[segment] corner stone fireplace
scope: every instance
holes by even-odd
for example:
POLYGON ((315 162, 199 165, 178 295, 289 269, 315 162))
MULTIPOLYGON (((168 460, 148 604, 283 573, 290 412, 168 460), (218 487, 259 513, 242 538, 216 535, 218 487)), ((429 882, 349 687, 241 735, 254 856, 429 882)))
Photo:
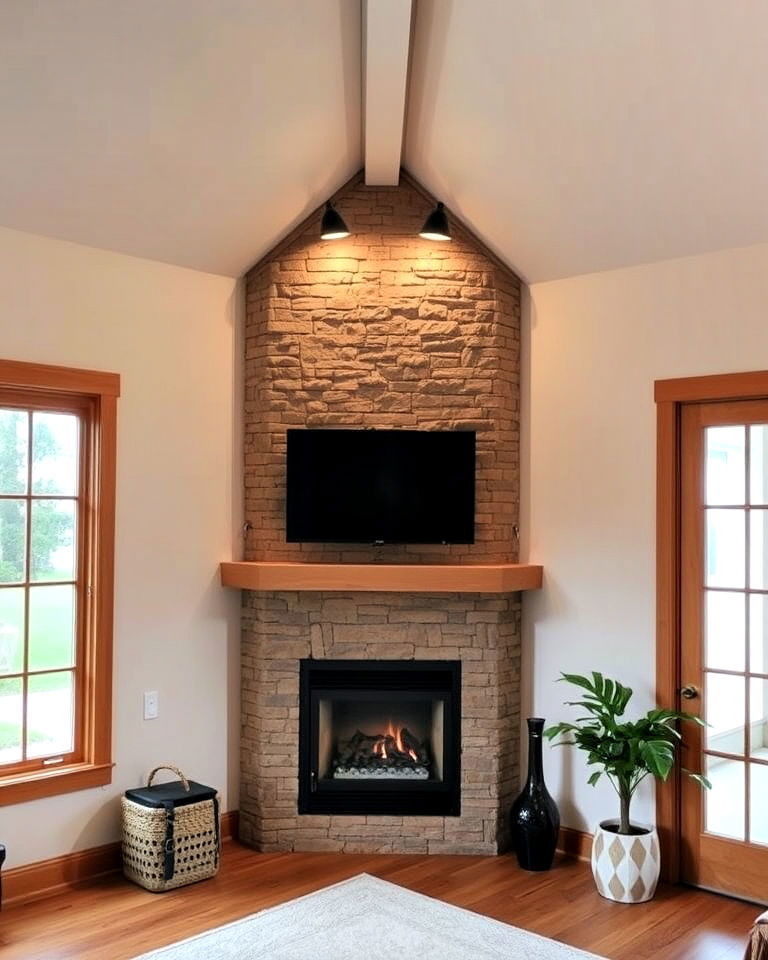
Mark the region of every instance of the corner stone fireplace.
POLYGON ((519 599, 472 594, 411 595, 398 593, 357 593, 348 595, 305 592, 244 594, 243 705, 241 839, 263 851, 288 850, 495 854, 506 848, 507 814, 517 788, 519 738, 519 599), (460 816, 299 814, 299 731, 300 661, 310 657, 319 660, 459 661, 461 665, 461 701, 460 816))
MULTIPOLYGON (((457 222, 451 243, 424 242, 417 233, 434 201, 405 175, 399 187, 367 187, 357 176, 334 198, 353 232, 347 240, 319 241, 319 215, 309 219, 251 270, 246 281, 245 374, 245 561, 344 564, 515 564, 519 489, 519 388, 520 280, 457 222), (475 543, 458 545, 287 544, 285 534, 285 434, 289 427, 337 427, 475 431, 477 444, 475 543)), ((243 591, 241 784, 240 827, 242 840, 260 850, 495 854, 506 848, 508 811, 518 786, 520 642, 520 594, 338 591, 243 591), (300 663, 307 660, 411 663, 444 661, 461 671, 456 805, 429 814, 400 805, 389 812, 307 812, 306 783, 300 792, 300 663)), ((423 744, 414 750, 434 751, 433 732, 419 736, 393 715, 423 744)), ((396 734, 365 727, 363 735, 396 734)), ((428 777, 436 783, 439 772, 432 766, 428 777)))

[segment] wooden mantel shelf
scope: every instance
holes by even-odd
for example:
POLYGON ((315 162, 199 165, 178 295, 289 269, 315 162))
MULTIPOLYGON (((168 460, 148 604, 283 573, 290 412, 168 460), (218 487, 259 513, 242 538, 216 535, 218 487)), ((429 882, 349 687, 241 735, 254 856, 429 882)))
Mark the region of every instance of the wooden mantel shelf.
POLYGON ((222 562, 221 567, 221 581, 224 586, 258 591, 287 590, 418 592, 507 593, 542 588, 543 566, 526 564, 448 565, 422 565, 241 562, 222 562))

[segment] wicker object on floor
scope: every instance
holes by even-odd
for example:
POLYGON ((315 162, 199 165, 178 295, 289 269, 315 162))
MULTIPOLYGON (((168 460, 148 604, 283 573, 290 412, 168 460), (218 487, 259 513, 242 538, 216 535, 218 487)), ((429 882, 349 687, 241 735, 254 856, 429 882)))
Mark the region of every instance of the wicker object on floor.
POLYGON ((745 954, 745 960, 768 960, 768 910, 758 917, 753 927, 745 954))
MULTIPOLYGON (((165 806, 155 807, 144 805, 124 796, 122 800, 123 844, 123 871, 126 877, 150 891, 160 892, 209 878, 217 872, 219 864, 219 845, 218 800, 216 796, 195 802, 166 802, 165 806)), ((178 774, 185 790, 189 791, 190 783, 176 768, 170 767, 178 774)), ((148 788, 151 782, 158 768, 150 774, 148 788)))

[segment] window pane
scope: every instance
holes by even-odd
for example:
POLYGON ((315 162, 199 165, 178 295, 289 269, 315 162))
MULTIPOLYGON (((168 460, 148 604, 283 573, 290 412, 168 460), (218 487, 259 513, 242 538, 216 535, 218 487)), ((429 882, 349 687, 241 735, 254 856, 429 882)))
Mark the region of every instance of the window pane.
POLYGON ((0 582, 5 583, 22 582, 25 578, 26 522, 27 510, 25 500, 0 500, 0 582))
POLYGON ((745 840, 745 775, 744 762, 706 756, 706 775, 712 784, 712 790, 702 790, 705 810, 705 828, 707 832, 740 840, 745 840))
POLYGON ((768 510, 756 509, 750 512, 750 586, 754 589, 766 589, 768 585, 768 510))
POLYGON ((27 754, 30 758, 70 752, 73 748, 74 706, 73 673, 67 672, 28 677, 27 754))
POLYGON ((0 590, 0 674, 18 673, 23 670, 24 640, 24 588, 5 588, 0 590))
POLYGON ((768 767, 760 764, 750 764, 750 841, 768 845, 768 791, 768 767))
POLYGON ((745 443, 746 431, 744 426, 728 426, 706 428, 706 503, 711 505, 722 504, 745 504, 745 443))
POLYGON ((750 501, 754 504, 768 504, 768 425, 752 425, 750 429, 750 501))
POLYGON ((705 591, 705 666, 711 669, 732 670, 744 671, 745 667, 745 611, 746 595, 742 593, 713 591, 705 591))
MULTIPOLYGON (((758 678, 750 678, 750 721, 751 755, 759 758, 768 760, 768 681, 758 678)), ((765 801, 768 805, 768 795, 765 801)))
POLYGON ((41 499, 32 502, 31 565, 30 579, 34 581, 55 580, 71 580, 75 578, 75 510, 76 504, 74 500, 51 500, 41 499))
POLYGON ((742 755, 744 751, 745 701, 745 681, 743 677, 724 674, 707 673, 705 692, 705 720, 709 725, 706 729, 706 748, 720 752, 742 755))
POLYGON ((41 412, 33 412, 33 445, 32 490, 33 494, 48 494, 77 495, 79 421, 76 415, 41 412))
POLYGON ((23 709, 22 682, 21 678, 9 679, 0 679, 0 763, 6 763, 17 762, 22 759, 21 739, 22 735, 23 709))
POLYGON ((70 585, 30 587, 29 595, 29 670, 38 670, 60 668, 74 665, 74 587, 70 585))
POLYGON ((707 509, 705 513, 706 519, 706 586, 713 586, 743 588, 745 584, 745 513, 740 510, 707 509))
POLYGON ((750 597, 750 670, 755 673, 768 673, 768 596, 753 593, 750 597))
POLYGON ((27 492, 28 469, 27 459, 28 447, 28 412, 4 409, 0 413, 0 494, 23 494, 27 492))

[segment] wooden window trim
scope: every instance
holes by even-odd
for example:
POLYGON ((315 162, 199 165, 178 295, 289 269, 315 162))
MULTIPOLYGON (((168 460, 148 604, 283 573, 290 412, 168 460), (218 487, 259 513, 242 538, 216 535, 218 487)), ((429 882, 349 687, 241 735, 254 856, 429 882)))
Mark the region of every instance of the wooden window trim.
POLYGON ((83 694, 80 711, 82 754, 77 761, 46 769, 0 775, 0 806, 110 784, 112 777, 112 686, 117 400, 120 393, 120 379, 118 374, 0 359, 0 386, 34 392, 43 398, 63 395, 87 405, 88 457, 83 465, 86 472, 86 493, 83 508, 87 513, 85 528, 89 540, 84 550, 90 564, 86 577, 92 588, 90 597, 80 597, 88 623, 82 655, 83 694))
MULTIPOLYGON (((656 697, 660 707, 681 710, 679 691, 681 685, 680 642, 681 524, 681 428, 682 412, 686 404, 768 398, 768 370, 751 372, 660 380, 655 382, 654 393, 657 409, 656 580, 656 697)), ((679 882, 681 875, 681 820, 682 786, 680 769, 676 767, 667 783, 658 783, 656 793, 656 818, 661 848, 662 878, 668 882, 679 882)))

